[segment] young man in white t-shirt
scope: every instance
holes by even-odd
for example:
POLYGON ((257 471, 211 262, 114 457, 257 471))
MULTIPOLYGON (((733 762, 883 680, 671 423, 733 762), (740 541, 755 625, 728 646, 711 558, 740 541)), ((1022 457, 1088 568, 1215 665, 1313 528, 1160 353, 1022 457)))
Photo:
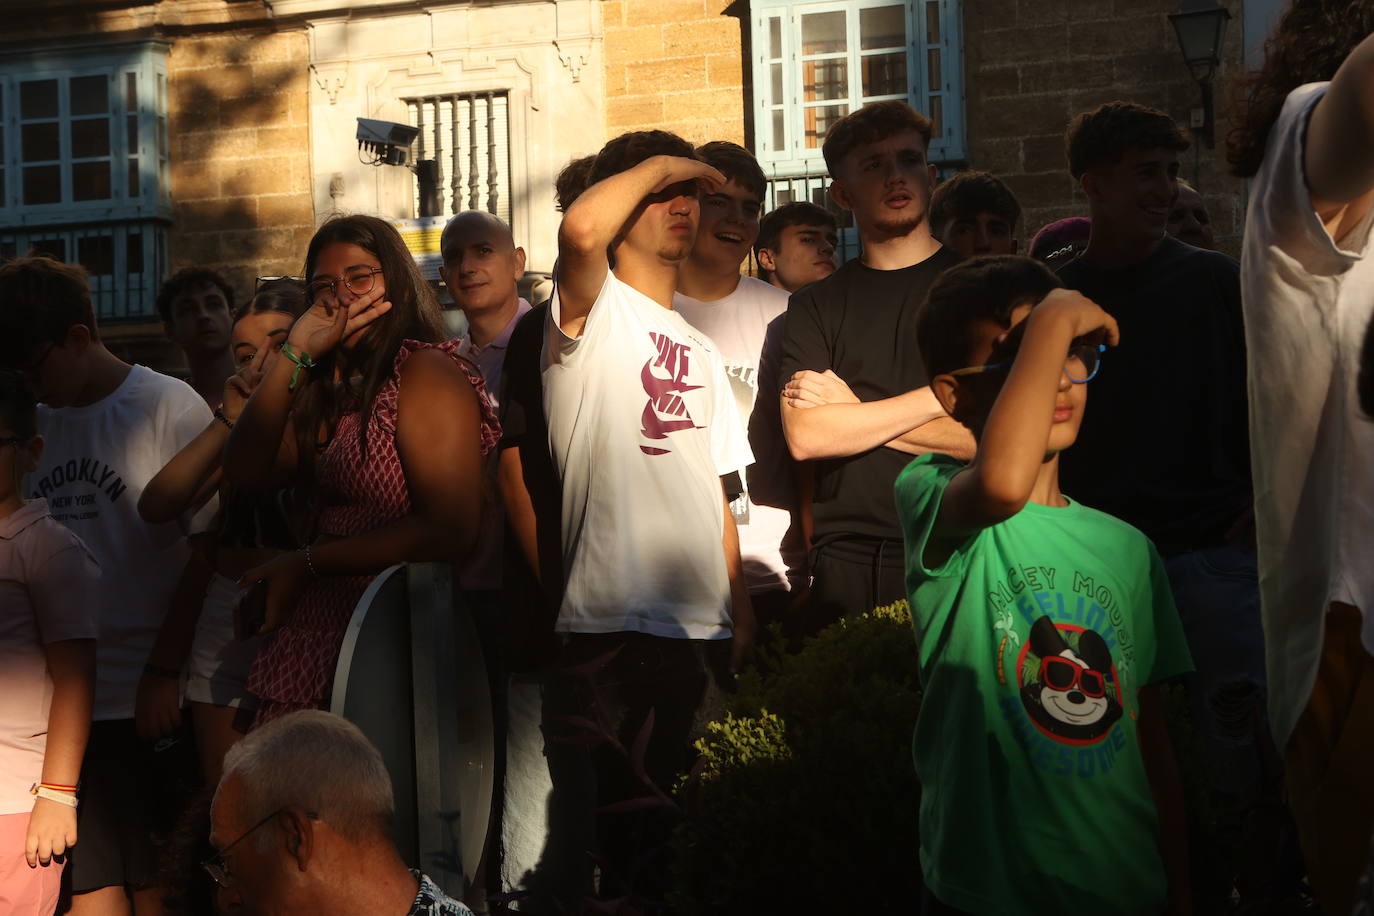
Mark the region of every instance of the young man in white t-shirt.
MULTIPOLYGON (((727 141, 715 141, 696 148, 697 156, 726 176, 725 185, 702 195, 700 223, 693 247, 680 268, 673 309, 719 346, 741 421, 748 426, 758 393, 760 361, 769 324, 786 312, 788 294, 762 280, 740 275, 740 265, 757 239, 766 179, 754 156, 744 148, 727 141)), ((730 504, 739 535, 745 578, 756 614, 764 621, 781 618, 791 590, 804 577, 805 560, 800 527, 793 531, 789 512, 753 501, 744 485, 730 504)), ((738 469, 741 480, 759 470, 752 466, 738 469)))
MULTIPOLYGON (((662 791, 688 767, 693 723, 714 679, 740 664, 753 639, 753 615, 741 568, 737 531, 721 479, 750 464, 751 458, 718 347, 671 309, 680 266, 691 250, 699 222, 699 189, 714 193, 727 183, 720 172, 696 158, 690 144, 664 131, 628 133, 611 141, 598 155, 585 190, 568 210, 559 231, 559 260, 542 363, 550 448, 562 483, 561 524, 566 585, 556 628, 567 635, 561 668, 600 667, 581 700, 582 716, 607 722, 627 749, 644 734, 642 769, 662 791)), ((665 846, 671 829, 658 810, 608 816, 601 841, 603 895, 634 891, 651 895, 666 891, 664 868, 639 869, 636 887, 616 887, 647 848, 665 846)), ((602 743, 591 750, 600 806, 647 794, 621 753, 602 743)))
POLYGON ((1250 429, 1261 607, 1267 663, 1270 723, 1285 760, 1287 793, 1298 825, 1308 878, 1325 913, 1351 913, 1374 830, 1374 797, 1368 789, 1374 753, 1374 567, 1369 560, 1374 544, 1374 422, 1358 405, 1357 380, 1374 304, 1374 17, 1370 5, 1318 0, 1295 0, 1266 45, 1267 56, 1230 138, 1229 160, 1236 175, 1252 179, 1240 273, 1249 365, 1250 429))
POLYGON ((212 420, 208 406, 187 384, 116 358, 100 341, 83 268, 34 256, 17 259, 0 268, 0 364, 24 374, 41 404, 38 429, 47 444, 26 485, 29 499, 46 499, 50 514, 81 537, 103 569, 93 723, 81 774, 80 840, 69 865, 75 916, 126 912, 130 895, 139 914, 160 912, 164 890, 156 886, 159 866, 151 837, 153 829, 168 829, 176 812, 170 802, 167 767, 191 752, 185 741, 180 748, 158 750, 139 739, 133 724, 141 677, 175 679, 177 672, 150 665, 149 656, 189 555, 186 540, 192 521, 149 526, 138 517, 137 502, 145 483, 212 420))

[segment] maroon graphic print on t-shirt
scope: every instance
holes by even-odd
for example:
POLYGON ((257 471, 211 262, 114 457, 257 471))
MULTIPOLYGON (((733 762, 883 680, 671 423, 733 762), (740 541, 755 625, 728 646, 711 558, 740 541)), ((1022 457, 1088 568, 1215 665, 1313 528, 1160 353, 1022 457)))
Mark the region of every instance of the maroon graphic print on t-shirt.
MULTIPOLYGON (((657 350, 657 357, 647 360, 641 372, 641 381, 649 399, 643 411, 641 434, 648 440, 664 440, 670 433, 685 429, 700 428, 694 422, 681 395, 703 386, 686 384, 690 363, 690 346, 674 341, 665 334, 650 332, 650 336, 657 350)), ((641 444, 640 448, 645 454, 654 455, 667 454, 670 449, 641 444)))

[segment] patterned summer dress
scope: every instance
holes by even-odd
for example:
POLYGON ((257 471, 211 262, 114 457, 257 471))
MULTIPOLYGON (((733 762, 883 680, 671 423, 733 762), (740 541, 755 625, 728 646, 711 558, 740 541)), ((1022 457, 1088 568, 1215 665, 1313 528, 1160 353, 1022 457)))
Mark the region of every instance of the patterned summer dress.
MULTIPOLYGON (((400 366, 415 351, 435 346, 451 357, 462 368, 477 393, 481 412, 481 453, 485 457, 499 441, 500 427, 479 372, 456 354, 457 340, 435 345, 405 339, 395 359, 391 378, 378 394, 368 426, 366 461, 359 436, 360 412, 344 414, 316 466, 322 504, 318 525, 322 536, 340 538, 371 531, 410 513, 411 503, 396 444, 396 429, 400 366)), ((261 700, 254 727, 293 710, 321 707, 328 698, 344 633, 358 601, 374 576, 324 577, 308 584, 289 620, 270 634, 255 658, 247 688, 261 700)))

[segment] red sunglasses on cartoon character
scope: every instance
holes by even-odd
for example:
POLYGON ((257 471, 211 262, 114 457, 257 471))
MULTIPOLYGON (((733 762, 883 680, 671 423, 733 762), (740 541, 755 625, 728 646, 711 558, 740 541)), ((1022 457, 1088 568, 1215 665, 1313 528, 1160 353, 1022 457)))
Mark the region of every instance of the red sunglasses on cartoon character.
POLYGON ((1106 679, 1104 673, 1082 666, 1071 660, 1060 656, 1046 656, 1041 659, 1040 678, 1044 685, 1061 693, 1076 689, 1089 697, 1100 698, 1106 694, 1106 679))

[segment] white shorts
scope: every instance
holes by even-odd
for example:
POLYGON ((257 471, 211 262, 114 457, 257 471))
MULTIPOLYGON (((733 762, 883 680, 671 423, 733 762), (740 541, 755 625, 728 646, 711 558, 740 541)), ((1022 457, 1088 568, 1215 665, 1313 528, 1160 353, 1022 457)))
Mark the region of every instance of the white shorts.
POLYGON ((257 700, 246 690, 246 683, 252 663, 261 642, 261 637, 240 641, 234 636, 233 611, 242 592, 233 580, 216 573, 209 582, 186 668, 185 696, 187 700, 230 708, 256 708, 257 700))

